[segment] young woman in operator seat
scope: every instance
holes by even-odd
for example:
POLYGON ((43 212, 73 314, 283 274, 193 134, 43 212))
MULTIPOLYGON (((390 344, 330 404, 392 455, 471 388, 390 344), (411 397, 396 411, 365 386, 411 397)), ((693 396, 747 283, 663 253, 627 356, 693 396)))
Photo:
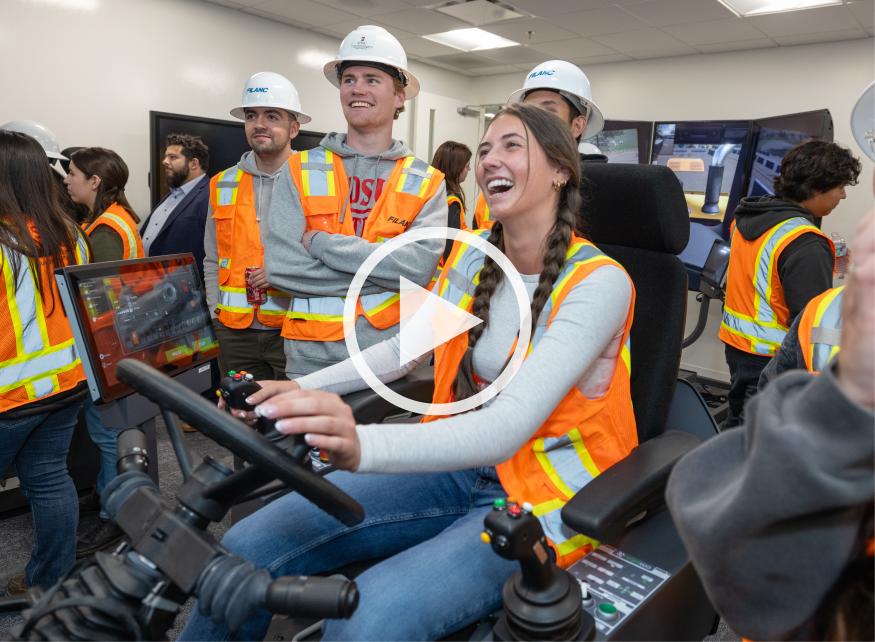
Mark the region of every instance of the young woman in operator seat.
MULTIPOLYGON (((258 414, 281 419, 276 427, 286 433, 306 433, 307 443, 325 450, 336 469, 328 478, 358 501, 366 512, 364 523, 348 528, 293 493, 280 499, 232 527, 222 544, 276 576, 324 572, 358 560, 390 556, 356 578, 362 600, 351 620, 326 620, 322 639, 389 640, 435 640, 474 622, 501 606, 503 583, 520 565, 501 558, 480 541, 484 518, 495 500, 510 495, 533 505, 559 565, 567 566, 589 551, 592 541, 562 526, 558 511, 575 492, 638 445, 630 398, 627 339, 632 320, 634 289, 626 271, 573 231, 581 202, 578 191, 580 173, 577 149, 566 124, 542 108, 524 104, 510 106, 492 121, 478 149, 477 179, 497 224, 479 234, 506 255, 520 274, 531 302, 533 340, 526 358, 502 393, 483 409, 445 418, 428 417, 422 425, 356 425, 349 407, 336 395, 367 387, 349 360, 291 382, 266 382, 254 401, 258 414)), ((499 376, 515 346, 521 320, 515 294, 498 265, 472 246, 456 242, 445 271, 433 292, 485 321, 435 349, 435 403, 469 398, 499 376)), ((271 615, 263 611, 232 633, 194 610, 180 640, 263 639, 271 615)), ((400 347, 398 336, 362 352, 371 370, 384 381, 397 380, 430 356, 431 352, 399 367, 400 347)))

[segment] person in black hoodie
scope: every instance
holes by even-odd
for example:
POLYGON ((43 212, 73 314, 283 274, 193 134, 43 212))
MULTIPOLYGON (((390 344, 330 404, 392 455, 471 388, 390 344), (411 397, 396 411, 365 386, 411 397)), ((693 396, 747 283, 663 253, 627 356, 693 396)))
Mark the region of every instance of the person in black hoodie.
POLYGON ((846 147, 830 141, 810 139, 787 151, 774 183, 775 195, 743 198, 736 210, 728 272, 726 300, 719 337, 726 344, 725 353, 730 372, 729 413, 723 428, 741 425, 744 402, 756 392, 760 375, 780 345, 794 319, 812 299, 831 287, 835 263, 835 250, 831 241, 814 224, 814 219, 826 216, 846 197, 845 187, 856 184, 862 166, 846 147))

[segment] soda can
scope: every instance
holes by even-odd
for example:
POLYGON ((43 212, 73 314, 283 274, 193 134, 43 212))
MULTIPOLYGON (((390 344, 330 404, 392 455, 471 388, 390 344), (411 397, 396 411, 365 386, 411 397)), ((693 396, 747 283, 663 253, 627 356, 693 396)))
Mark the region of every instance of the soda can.
POLYGON ((249 267, 245 268, 245 278, 247 301, 250 305, 261 305, 267 303, 268 298, 266 289, 261 289, 250 286, 250 277, 251 273, 261 268, 257 267, 249 267))

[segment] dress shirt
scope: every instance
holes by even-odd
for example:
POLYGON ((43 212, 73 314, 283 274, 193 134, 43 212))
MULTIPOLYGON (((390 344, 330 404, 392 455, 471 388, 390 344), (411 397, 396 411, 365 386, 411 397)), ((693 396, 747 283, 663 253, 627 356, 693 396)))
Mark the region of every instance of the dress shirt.
POLYGON ((199 177, 184 184, 180 187, 176 188, 170 188, 170 194, 158 207, 152 214, 147 227, 143 230, 142 237, 143 244, 147 257, 150 253, 150 246, 162 229, 168 218, 183 199, 201 180, 207 180, 207 175, 204 174, 199 177))

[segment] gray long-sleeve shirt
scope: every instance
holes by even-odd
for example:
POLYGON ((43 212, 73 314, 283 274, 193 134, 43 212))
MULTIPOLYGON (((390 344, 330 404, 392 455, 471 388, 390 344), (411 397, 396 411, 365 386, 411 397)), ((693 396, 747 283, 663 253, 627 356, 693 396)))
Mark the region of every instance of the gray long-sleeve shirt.
MULTIPOLYGON (((381 246, 358 237, 335 234, 316 234, 308 251, 300 244, 307 227, 300 196, 287 168, 279 177, 272 200, 265 246, 265 263, 268 283, 297 297, 345 297, 355 274, 368 257, 381 246)), ((363 155, 346 144, 346 134, 329 133, 320 144, 341 158, 350 184, 350 207, 358 235, 398 160, 412 153, 402 141, 394 141, 390 149, 378 155, 363 155)), ((394 251, 372 270, 360 294, 374 294, 388 290, 399 291, 401 276, 424 288, 430 282, 444 246, 442 239, 429 239, 411 243, 394 251)), ((331 342, 286 340, 287 374, 292 377, 311 373, 347 358, 348 352, 344 341, 331 342)), ((442 184, 435 195, 425 203, 408 230, 424 227, 445 227, 447 223, 446 187, 442 184)), ((398 325, 379 331, 361 317, 356 326, 356 337, 363 350, 398 333, 398 325)))
MULTIPOLYGON (((266 174, 257 168, 254 152, 247 152, 241 158, 238 167, 253 177, 254 203, 260 236, 263 245, 268 233, 267 224, 274 189, 280 176, 289 174, 288 161, 272 174, 266 174)), ((216 318, 215 312, 219 297, 219 262, 215 220, 213 216, 212 202, 210 204, 205 228, 204 243, 205 254, 204 263, 204 277, 207 301, 212 317, 216 318)), ((264 326, 254 314, 251 329, 278 331, 280 329, 264 326)))

